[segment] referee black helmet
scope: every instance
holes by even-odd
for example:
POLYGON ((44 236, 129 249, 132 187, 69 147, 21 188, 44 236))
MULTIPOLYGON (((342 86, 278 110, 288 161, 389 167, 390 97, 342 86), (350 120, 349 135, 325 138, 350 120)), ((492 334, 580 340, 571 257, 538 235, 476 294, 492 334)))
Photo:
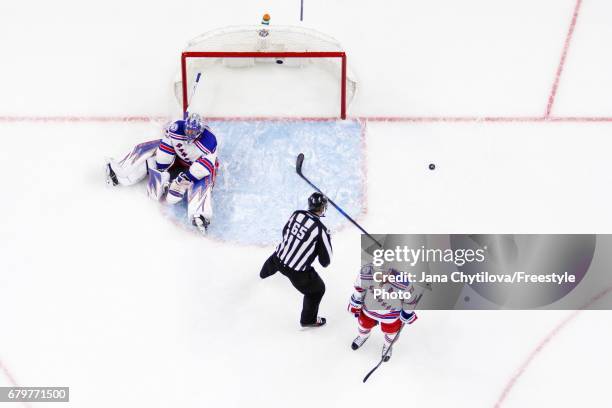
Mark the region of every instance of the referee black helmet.
POLYGON ((309 211, 316 212, 320 212, 324 214, 327 207, 328 201, 327 197, 322 194, 318 192, 314 192, 308 199, 308 207, 309 211))

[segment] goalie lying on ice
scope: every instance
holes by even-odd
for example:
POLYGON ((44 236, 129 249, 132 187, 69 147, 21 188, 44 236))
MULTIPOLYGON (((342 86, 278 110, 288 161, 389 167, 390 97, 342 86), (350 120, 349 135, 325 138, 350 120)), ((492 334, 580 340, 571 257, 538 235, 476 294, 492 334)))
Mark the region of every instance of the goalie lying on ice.
POLYGON ((216 137, 197 114, 189 114, 186 120, 177 120, 166 127, 163 139, 143 143, 138 145, 120 161, 108 160, 106 168, 107 183, 114 186, 119 185, 127 186, 135 184, 147 177, 147 192, 150 197, 158 201, 164 201, 173 205, 182 201, 186 195, 187 201, 187 217, 201 231, 205 233, 212 216, 211 194, 218 168, 216 137))

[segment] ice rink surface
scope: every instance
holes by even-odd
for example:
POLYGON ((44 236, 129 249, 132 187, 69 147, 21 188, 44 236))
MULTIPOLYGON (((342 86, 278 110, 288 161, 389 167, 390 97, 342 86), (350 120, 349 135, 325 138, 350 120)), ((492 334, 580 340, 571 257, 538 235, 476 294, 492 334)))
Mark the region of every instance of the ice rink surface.
MULTIPOLYGON (((0 130, 6 191, 0 201, 0 386, 70 386, 72 407, 280 407, 409 405, 422 407, 605 407, 611 405, 607 387, 612 338, 611 312, 419 312, 419 320, 402 334, 391 359, 364 385, 360 379, 379 359, 382 336, 377 332, 358 353, 349 349, 356 334, 355 320, 345 310, 359 264, 359 233, 353 227, 339 228, 333 236, 334 260, 329 269, 318 268, 328 287, 320 311, 329 324, 320 330, 300 331, 297 322, 301 298, 281 275, 260 282, 258 270, 274 247, 267 241, 258 245, 204 239, 165 218, 140 188, 109 189, 103 183, 103 158, 121 155, 138 142, 158 137, 161 124, 179 110, 170 89, 186 40, 220 25, 257 24, 264 12, 272 14, 272 24, 299 24, 299 1, 1 2, 0 130)), ((363 131, 334 154, 362 152, 360 174, 343 180, 356 186, 364 182, 367 208, 359 219, 371 233, 611 233, 610 149, 612 147, 612 4, 603 0, 387 0, 382 6, 370 2, 305 0, 304 24, 335 37, 346 47, 349 63, 359 79, 359 92, 348 113, 363 131)), ((246 88, 229 75, 216 91, 240 96, 230 85, 240 84, 249 98, 220 96, 216 114, 230 116, 248 114, 253 95, 262 95, 256 113, 265 112, 278 119, 263 123, 273 140, 281 127, 301 128, 303 121, 282 121, 287 102, 267 97, 275 77, 263 78, 246 88)), ((218 123, 221 142, 251 158, 279 159, 272 142, 265 152, 253 147, 252 156, 232 132, 248 134, 253 141, 255 123, 218 123)), ((301 192, 274 193, 283 198, 281 206, 270 205, 267 214, 244 228, 279 228, 282 206, 295 205, 301 192)), ((243 162, 228 156, 224 177, 238 176, 243 162)), ((287 162, 287 174, 271 175, 303 187, 287 162)), ((295 153, 295 140, 282 141, 287 158, 295 153)), ((320 108, 296 99, 292 111, 320 108)), ((254 192, 272 181, 250 181, 254 192)), ((215 209, 220 217, 236 202, 215 209)))
MULTIPOLYGON (((362 145, 363 127, 358 121, 329 121, 268 122, 256 121, 243 122, 225 121, 211 121, 210 126, 224 143, 218 152, 221 165, 213 203, 215 210, 215 222, 210 228, 211 237, 231 242, 255 245, 273 245, 279 242, 279 225, 283 226, 296 208, 302 208, 312 190, 305 182, 296 183, 296 157, 301 151, 307 157, 303 169, 309 176, 318 181, 320 187, 333 201, 346 203, 344 210, 356 217, 365 212, 364 152, 362 145)), ((347 223, 339 213, 331 211, 324 224, 334 232, 347 223)))

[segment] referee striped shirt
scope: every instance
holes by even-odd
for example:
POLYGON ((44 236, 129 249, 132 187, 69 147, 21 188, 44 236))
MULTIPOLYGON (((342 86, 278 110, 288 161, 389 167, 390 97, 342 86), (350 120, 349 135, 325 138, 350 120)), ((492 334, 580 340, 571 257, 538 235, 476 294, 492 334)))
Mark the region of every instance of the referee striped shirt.
POLYGON ((317 215, 309 211, 299 210, 294 212, 286 224, 283 229, 283 240, 277 247, 275 252, 277 256, 284 265, 289 268, 296 271, 303 271, 307 269, 317 257, 321 266, 326 267, 330 264, 332 256, 332 249, 330 236, 328 230, 317 215))

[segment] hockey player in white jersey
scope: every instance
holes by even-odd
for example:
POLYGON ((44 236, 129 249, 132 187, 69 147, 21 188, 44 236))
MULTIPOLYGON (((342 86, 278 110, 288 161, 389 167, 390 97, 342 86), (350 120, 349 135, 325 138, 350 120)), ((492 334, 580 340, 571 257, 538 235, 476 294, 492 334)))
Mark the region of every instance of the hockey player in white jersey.
POLYGON ((206 232, 212 216, 211 194, 218 168, 217 153, 217 141, 215 136, 198 115, 192 113, 184 120, 177 120, 166 127, 162 139, 144 143, 137 146, 119 162, 111 159, 106 163, 107 183, 114 185, 132 185, 147 177, 147 191, 150 197, 159 201, 163 200, 172 205, 180 203, 186 196, 188 218, 202 233, 206 232))
POLYGON ((412 310, 421 297, 415 293, 415 287, 406 279, 402 279, 402 274, 392 269, 385 271, 370 264, 362 266, 354 285, 355 290, 351 297, 347 310, 357 318, 358 330, 358 335, 350 345, 353 350, 359 349, 369 338, 372 328, 379 324, 384 335, 384 342, 382 353, 385 362, 389 360, 392 352, 391 348, 395 338, 399 333, 402 324, 412 324, 417 318, 416 313, 412 310), (380 292, 395 293, 398 299, 391 301, 384 299, 380 292), (402 301, 402 297, 409 298, 402 301), (389 280, 389 276, 394 277, 389 280))

